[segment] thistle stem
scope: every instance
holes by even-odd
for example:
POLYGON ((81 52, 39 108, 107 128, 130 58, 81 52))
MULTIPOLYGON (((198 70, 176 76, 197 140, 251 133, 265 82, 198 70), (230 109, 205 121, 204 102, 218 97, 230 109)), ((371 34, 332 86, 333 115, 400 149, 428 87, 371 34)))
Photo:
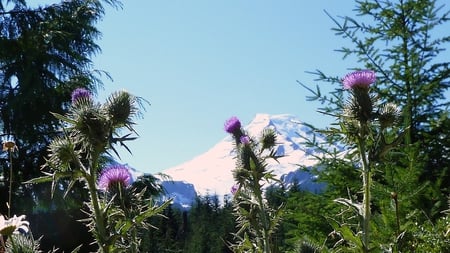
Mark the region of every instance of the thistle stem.
POLYGON ((9 186, 9 190, 8 207, 8 218, 11 217, 12 198, 12 191, 13 173, 12 155, 12 152, 9 148, 8 153, 9 151, 10 167, 10 173, 9 186))
POLYGON ((365 253, 369 252, 370 234, 370 221, 371 217, 370 206, 370 200, 371 196, 370 193, 371 177, 371 173, 368 160, 367 159, 365 143, 364 138, 360 137, 358 140, 358 145, 361 158, 362 167, 363 187, 363 209, 362 216, 363 248, 363 252, 365 253))
MULTIPOLYGON (((264 251, 262 252, 266 253, 270 253, 270 247, 269 228, 270 230, 269 225, 266 214, 266 209, 265 211, 264 204, 262 194, 262 192, 260 188, 256 189, 255 188, 257 195, 258 203, 260 206, 260 215, 262 220, 263 226, 262 230, 263 234, 262 233, 263 239, 264 246, 263 244, 264 251)), ((254 184, 259 186, 259 181, 258 184, 254 184)))
POLYGON ((6 251, 6 247, 5 242, 2 235, 0 235, 0 252, 4 252, 6 251))
POLYGON ((397 252, 400 247, 400 240, 398 240, 398 238, 400 235, 400 224, 399 209, 398 194, 395 192, 394 192, 391 194, 394 201, 395 207, 396 224, 397 228, 396 234, 397 244, 397 252))
MULTIPOLYGON (((119 183, 118 186, 118 191, 121 209, 122 209, 127 220, 128 219, 133 220, 132 214, 129 209, 126 205, 125 200, 125 190, 126 190, 123 184, 119 183)), ((130 248, 128 249, 130 253, 134 253, 138 252, 138 244, 135 242, 139 241, 137 239, 136 229, 132 228, 131 227, 131 232, 130 236, 131 236, 130 248)))
POLYGON ((371 175, 370 171, 368 171, 364 173, 363 174, 364 192, 363 203, 364 212, 363 221, 363 236, 364 248, 364 252, 369 252, 369 247, 370 239, 369 235, 370 231, 370 221, 371 217, 370 206, 370 193, 371 175))
POLYGON ((263 242, 262 248, 264 253, 270 253, 271 248, 270 247, 270 235, 269 237, 270 224, 268 220, 267 213, 264 203, 263 198, 263 192, 261 188, 260 181, 264 175, 260 172, 264 170, 259 167, 258 159, 254 153, 252 153, 251 158, 254 161, 255 167, 252 168, 252 173, 253 175, 251 180, 253 181, 251 184, 253 193, 258 201, 260 219, 261 225, 258 220, 254 225, 257 232, 261 232, 262 236, 262 244, 263 242))
POLYGON ((99 201, 100 203, 100 199, 97 192, 96 179, 96 169, 98 165, 97 161, 99 156, 94 154, 92 157, 93 162, 90 163, 87 169, 80 160, 76 159, 78 165, 83 173, 83 177, 86 181, 90 197, 91 204, 94 211, 95 222, 94 226, 97 233, 96 238, 97 236, 97 243, 101 251, 100 252, 106 253, 110 252, 110 246, 108 242, 108 236, 106 232, 106 227, 104 221, 104 217, 101 211, 99 201))
POLYGON ((109 246, 107 242, 107 237, 106 230, 104 222, 104 218, 102 213, 100 209, 99 200, 99 196, 98 198, 95 176, 95 172, 92 165, 89 170, 90 174, 85 176, 88 184, 89 191, 91 199, 91 203, 94 210, 95 220, 95 224, 96 230, 98 234, 98 240, 97 244, 98 244, 102 252, 106 253, 109 252, 109 246))
POLYGON ((95 181, 92 176, 88 178, 87 177, 88 182, 89 190, 91 197, 91 203, 93 207, 94 211, 95 219, 95 224, 98 235, 98 239, 99 241, 97 242, 104 253, 109 252, 107 242, 106 229, 105 229, 103 216, 100 209, 99 203, 99 199, 97 193, 97 191, 95 185, 95 181))

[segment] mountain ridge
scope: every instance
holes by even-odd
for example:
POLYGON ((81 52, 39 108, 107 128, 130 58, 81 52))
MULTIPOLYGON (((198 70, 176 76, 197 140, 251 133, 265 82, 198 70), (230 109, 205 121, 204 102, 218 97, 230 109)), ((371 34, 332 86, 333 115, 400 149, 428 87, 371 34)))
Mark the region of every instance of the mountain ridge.
MULTIPOLYGON (((217 143, 209 150, 184 163, 162 171, 162 173, 171 177, 172 182, 164 182, 166 189, 166 198, 173 198, 174 202, 184 207, 188 207, 193 200, 193 198, 199 195, 217 195, 220 197, 230 195, 230 189, 235 183, 233 177, 232 172, 235 167, 235 158, 236 152, 234 148, 233 140, 231 136, 227 136, 217 143)), ((305 138, 311 137, 312 133, 311 129, 305 126, 296 116, 288 114, 280 114, 274 115, 258 113, 250 123, 244 126, 245 131, 253 138, 257 139, 265 128, 272 128, 277 134, 277 145, 276 149, 277 155, 283 155, 278 161, 268 160, 268 169, 273 170, 274 174, 281 180, 288 184, 293 181, 297 182, 302 186, 313 191, 319 191, 324 185, 315 182, 316 178, 315 176, 306 171, 297 171, 300 166, 310 167, 317 162, 312 155, 314 150, 301 145, 305 138)))

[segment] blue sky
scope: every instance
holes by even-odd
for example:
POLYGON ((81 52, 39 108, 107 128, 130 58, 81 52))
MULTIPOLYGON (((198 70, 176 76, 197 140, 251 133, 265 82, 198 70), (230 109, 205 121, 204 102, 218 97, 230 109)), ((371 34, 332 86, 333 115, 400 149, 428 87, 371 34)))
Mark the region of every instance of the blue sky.
POLYGON ((99 91, 99 99, 103 100, 112 91, 124 89, 149 101, 151 105, 146 107, 143 119, 137 119, 137 128, 140 138, 128 144, 134 155, 121 152, 122 162, 145 172, 155 173, 187 161, 206 151, 227 135, 222 129, 224 121, 235 114, 244 123, 249 123, 257 113, 279 114, 286 113, 295 115, 306 122, 322 125, 332 120, 316 112, 317 104, 306 101, 307 91, 298 84, 297 80, 312 86, 316 84, 308 71, 319 69, 334 75, 344 75, 349 68, 360 67, 352 60, 342 61, 342 55, 333 51, 346 43, 330 30, 334 23, 324 13, 325 8, 332 16, 350 14, 354 6, 353 1, 255 1, 162 1, 124 1, 123 10, 107 9, 105 19, 98 26, 103 34, 99 44, 103 52, 94 59, 95 67, 109 72, 115 81, 105 80, 105 89, 99 91))
POLYGON ((342 54, 334 51, 349 42, 333 34, 331 30, 335 23, 325 14, 324 9, 333 16, 354 16, 355 1, 319 0, 311 1, 289 0, 278 1, 268 0, 161 0, 131 1, 123 1, 123 9, 107 8, 105 18, 97 25, 103 35, 98 43, 103 51, 93 59, 96 68, 109 72, 114 81, 104 78, 104 89, 99 89, 98 100, 103 101, 112 91, 124 89, 149 101, 151 105, 146 107, 143 119, 138 119, 136 129, 140 137, 128 145, 134 154, 130 156, 125 150, 121 151, 121 161, 141 171, 155 173, 187 161, 208 150, 227 135, 223 130, 223 122, 231 116, 238 116, 245 125, 258 113, 281 114, 288 113, 298 116, 301 120, 319 126, 329 124, 332 119, 316 112, 318 104, 307 101, 308 92, 298 84, 297 80, 311 87, 317 84, 325 91, 330 84, 314 82, 314 76, 305 72, 319 69, 334 76, 344 76, 350 69, 363 67, 353 58, 342 59, 342 54))

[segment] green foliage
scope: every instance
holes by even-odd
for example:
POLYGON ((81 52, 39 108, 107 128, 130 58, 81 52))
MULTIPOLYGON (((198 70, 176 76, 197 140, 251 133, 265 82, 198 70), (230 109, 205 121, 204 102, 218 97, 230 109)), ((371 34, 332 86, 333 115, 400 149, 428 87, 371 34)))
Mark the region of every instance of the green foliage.
MULTIPOLYGON (((96 215, 90 222, 92 229, 97 229, 96 239, 123 250, 140 250, 144 252, 231 252, 226 244, 237 238, 240 244, 235 250, 277 252, 327 252, 327 247, 346 252, 362 247, 358 232, 360 203, 364 198, 360 191, 360 172, 354 168, 359 158, 355 152, 359 123, 373 108, 361 112, 357 100, 348 100, 340 85, 329 94, 323 94, 319 88, 311 89, 312 95, 308 99, 322 102, 321 113, 333 116, 357 114, 356 120, 337 123, 319 131, 327 135, 327 144, 308 139, 306 145, 315 146, 320 152, 320 165, 312 169, 327 186, 326 191, 318 195, 293 189, 273 188, 263 194, 261 182, 273 182, 273 175, 265 169, 265 158, 278 159, 273 148, 277 137, 268 129, 257 142, 251 139, 250 145, 244 145, 235 137, 239 160, 234 175, 240 186, 234 199, 239 231, 233 238, 235 219, 230 202, 221 207, 214 197, 200 198, 188 213, 174 209, 166 203, 158 207, 151 202, 143 203, 162 191, 154 177, 140 178, 133 187, 116 194, 96 195, 95 190, 96 175, 103 164, 103 154, 116 153, 115 146, 134 139, 132 118, 139 115, 139 99, 126 92, 115 93, 103 104, 81 104, 76 109, 68 103, 70 91, 79 86, 94 90, 100 83, 99 72, 93 71, 90 58, 101 50, 94 42, 100 34, 94 25, 104 14, 103 2, 119 8, 121 4, 116 0, 96 1, 66 1, 43 8, 29 9, 23 0, 0 1, 0 101, 2 105, 0 123, 4 134, 15 137, 20 150, 12 159, 18 168, 13 176, 18 181, 26 181, 36 176, 45 161, 53 170, 24 187, 14 184, 14 209, 42 211, 55 207, 57 211, 81 208, 83 200, 91 200, 90 210, 96 215), (343 154, 332 148, 334 144, 345 144, 350 152, 343 154), (59 136, 60 120, 66 123, 65 136, 59 136), (138 237, 143 238, 139 247, 136 241, 138 237), (123 135, 124 128, 132 133, 123 135), (132 221, 142 226, 134 228, 132 221), (52 186, 38 184, 52 182, 52 186), (345 205, 336 205, 334 199, 345 205), (47 161, 42 159, 48 152, 47 161)), ((365 133, 377 130, 366 139, 368 156, 372 164, 370 189, 372 194, 370 227, 374 246, 389 252, 449 252, 449 228, 448 215, 442 213, 450 190, 449 102, 444 98, 449 86, 449 62, 440 62, 440 55, 448 44, 450 36, 437 30, 449 21, 449 12, 437 6, 434 0, 408 0, 386 1, 357 1, 355 10, 359 20, 351 17, 334 18, 336 35, 349 40, 353 46, 339 49, 345 58, 355 55, 365 68, 377 71, 378 84, 370 89, 378 96, 368 98, 383 106, 373 111, 379 122, 364 129, 365 133), (400 128, 391 128, 382 123, 395 121, 394 111, 391 102, 399 105, 401 113, 400 128), (399 129, 404 129, 404 136, 398 138, 399 129)), ((327 75, 319 70, 314 73, 319 80, 334 85, 340 82, 340 78, 327 75)), ((2 156, 1 167, 8 168, 9 161, 2 156)), ((9 178, 8 171, 3 169, 3 178, 9 178)))
MULTIPOLYGON (((436 241, 445 242, 442 238, 442 227, 429 225, 440 221, 448 193, 448 170, 449 166, 447 152, 449 148, 447 141, 448 105, 445 94, 449 87, 449 62, 440 62, 440 55, 448 44, 450 36, 435 31, 448 23, 449 11, 437 6, 434 0, 408 1, 357 1, 355 11, 358 16, 358 20, 351 17, 330 18, 336 23, 334 29, 337 35, 351 42, 353 47, 343 47, 337 51, 343 52, 344 59, 354 55, 366 68, 377 71, 377 83, 370 89, 378 96, 369 98, 374 102, 384 105, 373 113, 380 120, 375 123, 375 134, 369 135, 366 141, 369 161, 373 161, 371 192, 371 203, 372 219, 370 227, 373 232, 373 239, 383 250, 392 252, 411 252, 416 250, 417 242, 430 235, 432 230, 440 239, 436 241), (392 110, 391 103, 396 103, 399 107, 400 117, 379 117, 384 113, 396 115, 396 110, 392 110), (400 124, 398 129, 389 127, 382 122, 393 122, 400 124)), ((356 210, 361 197, 355 184, 358 180, 356 173, 351 169, 356 157, 352 151, 357 145, 349 146, 350 151, 346 157, 329 149, 329 144, 351 143, 354 139, 339 135, 341 131, 351 133, 362 124, 336 124, 318 131, 327 135, 327 146, 310 140, 308 144, 322 151, 321 164, 317 169, 320 180, 324 180, 328 185, 326 194, 349 195, 348 199, 339 201, 356 210)), ((318 86, 315 90, 304 86, 313 94, 307 99, 320 101, 322 105, 319 111, 327 115, 338 117, 347 113, 354 114, 361 112, 352 99, 347 100, 342 88, 337 86, 329 95, 322 94, 318 86), (354 106, 347 107, 348 101, 354 106)), ((340 82, 339 78, 328 75, 320 71, 313 72, 319 80, 333 85, 340 82)), ((352 238, 356 230, 348 231, 337 225, 346 224, 341 221, 333 227, 340 229, 340 233, 352 238)), ((370 126, 366 131, 374 131, 370 126)), ((345 222, 351 217, 343 217, 345 222)))
POLYGON ((295 252, 302 253, 316 253, 323 252, 320 246, 315 244, 312 242, 306 239, 305 239, 300 242, 299 242, 295 252))
POLYGON ((447 235, 442 232, 445 231, 449 224, 448 218, 443 218, 438 220, 435 224, 428 222, 418 226, 412 227, 410 235, 405 235, 405 237, 410 237, 410 240, 404 240, 406 245, 402 245, 402 249, 406 252, 408 251, 437 253, 440 252, 450 252, 450 239, 447 235))
MULTIPOLYGON (((13 136, 19 149, 13 158, 14 170, 12 209, 14 213, 25 213, 29 215, 34 211, 59 211, 66 208, 67 220, 77 210, 88 197, 83 188, 71 188, 64 201, 61 194, 56 194, 50 200, 49 184, 29 185, 25 186, 20 183, 41 175, 40 167, 44 164, 48 145, 52 139, 59 135, 60 124, 49 112, 62 114, 67 111, 72 90, 77 87, 83 87, 93 90, 102 85, 99 76, 106 73, 93 69, 91 58, 101 50, 95 41, 101 36, 95 25, 104 15, 104 4, 119 7, 121 2, 114 0, 87 0, 63 1, 43 7, 30 8, 26 3, 36 1, 14 0, 0 0, 0 88, 0 125, 2 136, 13 136)), ((7 169, 9 161, 2 155, 0 159, 0 172, 3 178, 11 178, 7 169)), ((8 192, 5 185, 0 184, 1 213, 6 213, 6 196, 8 192)), ((39 229, 45 221, 39 220, 32 224, 36 228, 33 232, 40 233, 39 229)), ((61 182, 56 189, 67 190, 68 182, 61 182)), ((55 240, 56 244, 62 242, 55 240)))
POLYGON ((226 201, 222 207, 217 196, 206 196, 198 198, 187 216, 189 221, 187 228, 186 235, 187 243, 183 252, 197 252, 201 253, 214 252, 231 252, 228 244, 232 239, 232 233, 235 227, 234 216, 232 212, 232 206, 230 202, 226 201))
POLYGON ((338 211, 336 207, 332 203, 329 197, 321 194, 315 194, 307 191, 299 190, 298 186, 292 186, 286 195, 286 214, 284 217, 282 225, 285 239, 284 247, 285 251, 291 251, 298 247, 299 241, 307 237, 312 242, 320 242, 321 245, 326 244, 329 234, 332 229, 328 221, 328 217, 330 217, 338 211))
POLYGON ((239 121, 236 117, 232 117, 225 123, 226 131, 232 134, 234 138, 237 155, 236 167, 233 171, 233 175, 237 185, 234 194, 233 200, 236 217, 238 231, 234 234, 235 238, 235 242, 230 245, 235 252, 277 252, 276 244, 273 241, 273 237, 279 226, 283 213, 283 205, 272 207, 268 205, 267 200, 264 195, 264 183, 272 184, 278 181, 272 171, 268 170, 266 161, 270 159, 277 160, 279 157, 276 152, 276 134, 274 130, 270 128, 263 130, 258 143, 244 132, 239 121))
POLYGON ((206 252, 216 252, 231 253, 228 243, 233 239, 232 233, 235 228, 235 217, 232 211, 232 204, 226 199, 224 203, 219 204, 217 196, 205 196, 197 198, 191 209, 183 210, 170 205, 162 212, 163 216, 155 216, 151 218, 151 223, 156 227, 143 231, 141 252, 159 253, 160 252, 185 252, 189 253, 206 252))
POLYGON ((186 235, 187 223, 187 215, 179 210, 170 205, 163 212, 161 217, 156 217, 152 219, 152 224, 156 224, 156 228, 152 229, 151 233, 155 234, 146 240, 148 245, 147 248, 143 248, 143 252, 183 252, 184 244, 183 240, 186 235))
MULTIPOLYGON (((148 220, 153 216, 159 215, 169 204, 171 199, 157 206, 153 201, 154 195, 161 192, 161 186, 157 186, 155 177, 149 176, 138 179, 136 186, 122 180, 131 180, 131 174, 125 166, 115 166, 106 168, 99 180, 98 174, 104 166, 104 156, 111 150, 115 152, 114 145, 126 146, 124 142, 135 139, 128 134, 120 136, 124 128, 133 133, 134 118, 139 115, 138 111, 140 99, 124 91, 112 94, 104 104, 95 103, 88 92, 76 90, 72 95, 72 104, 68 113, 64 115, 53 113, 63 124, 63 136, 53 140, 49 147, 49 155, 44 168, 50 170, 46 174, 47 180, 51 177, 53 186, 52 193, 61 180, 65 179, 69 181, 68 191, 78 182, 82 183, 89 192, 88 217, 84 219, 98 246, 98 252, 115 252, 119 251, 138 252, 140 247, 140 239, 142 231, 150 227, 148 220), (103 194, 99 191, 98 186, 104 180, 102 188, 103 194)), ((32 182, 43 182, 46 178, 41 177, 32 182)))

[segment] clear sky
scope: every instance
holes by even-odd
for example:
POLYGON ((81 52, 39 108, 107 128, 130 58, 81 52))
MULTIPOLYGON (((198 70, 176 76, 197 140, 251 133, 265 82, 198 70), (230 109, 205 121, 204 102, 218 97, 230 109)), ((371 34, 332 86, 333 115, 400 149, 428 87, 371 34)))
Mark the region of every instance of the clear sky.
POLYGON ((187 161, 208 150, 227 135, 223 130, 223 122, 231 116, 238 116, 245 125, 258 113, 280 114, 287 113, 295 115, 305 122, 323 126, 333 120, 316 112, 318 104, 306 101, 307 92, 296 80, 313 87, 328 84, 314 82, 314 76, 305 72, 319 69, 334 76, 343 76, 352 68, 364 67, 351 58, 342 61, 342 54, 334 51, 349 42, 335 35, 331 29, 335 23, 323 12, 327 10, 333 17, 348 15, 353 16, 354 1, 346 0, 285 0, 281 1, 269 0, 148 0, 143 1, 123 0, 123 9, 107 8, 105 17, 97 26, 104 35, 98 43, 103 51, 94 60, 95 68, 110 72, 114 82, 104 79, 104 89, 99 91, 99 100, 103 101, 112 91, 124 89, 149 101, 151 105, 146 107, 143 118, 136 121, 139 138, 128 145, 134 154, 129 156, 125 150, 121 151, 122 162, 144 172, 156 173, 187 161))
POLYGON ((353 1, 302 1, 298 0, 270 1, 247 0, 243 1, 216 0, 168 1, 125 1, 121 10, 107 9, 105 18, 97 25, 103 34, 99 44, 103 52, 94 59, 95 67, 109 72, 115 81, 105 80, 105 89, 98 92, 101 102, 111 91, 124 89, 149 101, 151 105, 146 107, 143 119, 137 119, 137 128, 140 138, 128 144, 134 155, 121 152, 122 162, 145 172, 155 173, 187 161, 208 150, 227 135, 223 130, 224 121, 235 114, 245 125, 258 113, 280 114, 285 113, 294 114, 304 121, 322 125, 330 119, 316 112, 317 104, 306 101, 307 92, 298 84, 297 80, 314 87, 313 76, 305 72, 318 69, 334 75, 344 75, 348 68, 360 67, 353 61, 342 61, 342 55, 333 51, 346 43, 330 30, 334 23, 324 13, 325 8, 332 16, 350 14, 354 6, 353 1))

